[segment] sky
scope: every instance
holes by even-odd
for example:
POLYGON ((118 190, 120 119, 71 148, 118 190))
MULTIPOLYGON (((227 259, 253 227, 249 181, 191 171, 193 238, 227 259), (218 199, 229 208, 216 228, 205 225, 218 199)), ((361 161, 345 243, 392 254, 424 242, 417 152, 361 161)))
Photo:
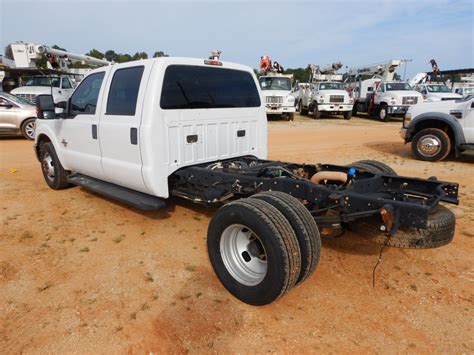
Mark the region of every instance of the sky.
MULTIPOLYGON (((474 0, 359 0, 294 1, 242 0, 175 1, 69 0, 0 0, 0 44, 2 48, 11 42, 21 41, 49 45, 58 45, 76 53, 85 53, 94 47, 104 53, 109 48, 121 53, 147 52, 149 56, 160 50, 171 55, 206 58, 214 48, 222 50, 222 60, 241 63, 257 69, 261 55, 267 54, 286 68, 305 67, 310 63, 324 65, 341 60, 345 67, 360 66, 395 59, 413 59, 406 66, 406 78, 431 69, 429 59, 435 59, 441 70, 474 67, 474 0)), ((403 76, 405 67, 398 68, 398 73, 403 76)))

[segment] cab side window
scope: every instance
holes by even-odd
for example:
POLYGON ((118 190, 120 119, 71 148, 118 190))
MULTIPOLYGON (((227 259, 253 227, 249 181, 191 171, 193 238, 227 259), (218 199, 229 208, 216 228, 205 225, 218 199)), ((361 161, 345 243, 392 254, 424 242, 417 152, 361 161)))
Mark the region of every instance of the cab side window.
POLYGON ((78 114, 95 114, 97 103, 98 98, 101 86, 105 73, 106 72, 98 72, 100 73, 95 73, 88 76, 84 79, 82 81, 76 90, 71 97, 70 106, 70 114, 75 117, 78 114))
POLYGON ((70 83, 69 79, 65 78, 63 78, 62 81, 62 88, 65 89, 71 89, 72 87, 71 83, 70 83))
POLYGON ((115 72, 110 86, 107 104, 106 115, 116 115, 135 116, 136 106, 140 84, 144 69, 143 65, 138 67, 135 67, 120 69, 115 72))

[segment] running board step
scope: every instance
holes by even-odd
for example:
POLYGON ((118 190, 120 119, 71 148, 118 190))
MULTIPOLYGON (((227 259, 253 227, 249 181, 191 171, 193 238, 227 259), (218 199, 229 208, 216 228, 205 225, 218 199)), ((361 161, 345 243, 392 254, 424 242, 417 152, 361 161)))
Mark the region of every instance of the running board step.
POLYGON ((68 182, 75 185, 81 186, 98 194, 100 194, 144 211, 157 210, 166 206, 164 199, 139 192, 107 182, 93 178, 80 174, 74 174, 67 177, 68 182))

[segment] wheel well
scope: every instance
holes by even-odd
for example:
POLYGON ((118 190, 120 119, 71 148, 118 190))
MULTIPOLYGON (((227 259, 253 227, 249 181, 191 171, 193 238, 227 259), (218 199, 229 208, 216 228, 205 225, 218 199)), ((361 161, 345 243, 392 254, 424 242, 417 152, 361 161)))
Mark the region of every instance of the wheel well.
POLYGON ((20 127, 23 128, 23 126, 27 120, 32 119, 36 119, 36 117, 28 117, 24 119, 21 123, 20 127))
POLYGON ((429 120, 424 120, 416 124, 415 128, 412 133, 411 138, 413 138, 417 133, 423 129, 430 128, 436 128, 446 132, 450 139, 454 147, 455 143, 455 135, 453 130, 450 125, 442 121, 434 119, 427 119, 429 120))
POLYGON ((35 150, 38 161, 39 159, 40 147, 45 143, 51 142, 51 141, 47 135, 41 134, 37 139, 37 143, 35 146, 35 150))

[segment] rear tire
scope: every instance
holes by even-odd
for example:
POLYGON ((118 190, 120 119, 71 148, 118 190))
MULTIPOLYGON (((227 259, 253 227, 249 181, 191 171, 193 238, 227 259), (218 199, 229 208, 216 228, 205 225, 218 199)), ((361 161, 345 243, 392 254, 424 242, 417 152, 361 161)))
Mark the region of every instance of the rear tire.
POLYGON ((285 294, 296 282, 300 273, 301 261, 298 242, 289 222, 278 209, 266 202, 256 199, 243 199, 226 204, 220 208, 213 217, 209 225, 207 242, 210 261, 217 276, 223 285, 230 293, 243 302, 253 305, 263 305, 271 303, 285 294))
POLYGON ((401 227, 395 234, 387 240, 388 236, 382 233, 378 229, 379 225, 374 223, 373 219, 366 219, 351 223, 351 229, 364 237, 378 244, 386 244, 391 247, 414 249, 426 249, 439 247, 447 244, 451 242, 454 236, 455 228, 455 217, 453 212, 444 206, 439 205, 428 217, 427 229, 420 229, 408 227, 401 227))
POLYGON ((427 161, 437 161, 445 159, 449 154, 451 150, 451 141, 447 133, 437 128, 427 128, 417 132, 412 141, 411 148, 413 153, 417 159, 427 161))
POLYGON ((294 121, 294 113, 289 113, 288 116, 288 121, 294 121))
POLYGON ((50 142, 41 145, 39 154, 42 170, 43 175, 45 180, 49 187, 55 190, 59 190, 67 188, 73 186, 67 182, 67 176, 70 172, 63 168, 55 151, 53 144, 50 142))
POLYGON ((21 132, 24 137, 29 140, 34 140, 35 136, 35 124, 36 118, 29 118, 24 121, 21 126, 21 132))
POLYGON ((285 217, 289 222, 294 231, 299 244, 301 256, 301 271, 296 284, 300 284, 308 278, 315 270, 320 258, 321 246, 321 239, 317 224, 307 208, 297 199, 287 193, 276 191, 267 191, 251 196, 251 198, 259 199, 267 202, 278 209, 285 217))

